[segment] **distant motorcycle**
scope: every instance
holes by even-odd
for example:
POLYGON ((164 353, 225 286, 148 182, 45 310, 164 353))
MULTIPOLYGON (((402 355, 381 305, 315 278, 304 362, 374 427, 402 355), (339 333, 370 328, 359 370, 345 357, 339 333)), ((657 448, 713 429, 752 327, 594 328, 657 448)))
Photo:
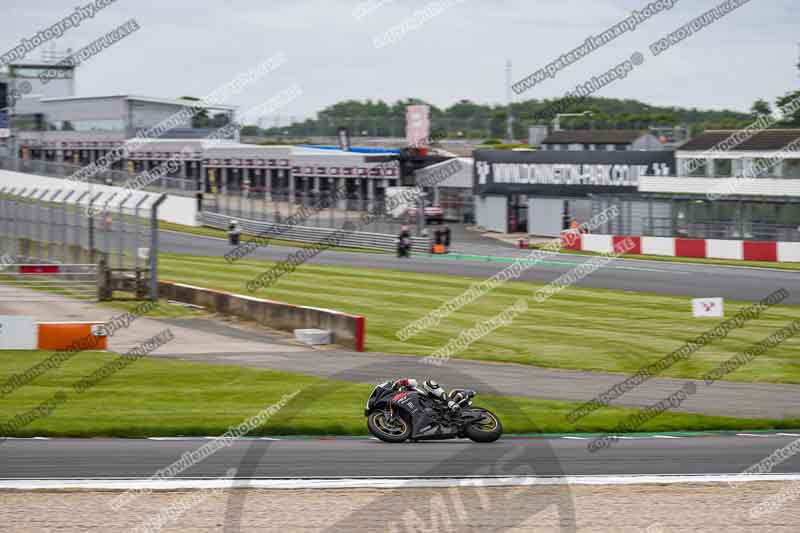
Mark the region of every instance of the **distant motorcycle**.
POLYGON ((398 257, 410 257, 411 242, 409 238, 405 237, 402 237, 397 240, 397 251, 398 257))
POLYGON ((369 431, 380 440, 391 443, 399 443, 408 439, 412 441, 434 439, 468 438, 476 442, 485 443, 493 442, 501 437, 503 430, 499 418, 487 409, 471 406, 476 391, 461 389, 453 389, 448 396, 448 403, 443 402, 409 386, 407 378, 393 382, 387 381, 376 386, 367 401, 365 412, 369 431), (455 409, 448 405, 454 402, 457 406, 455 409))

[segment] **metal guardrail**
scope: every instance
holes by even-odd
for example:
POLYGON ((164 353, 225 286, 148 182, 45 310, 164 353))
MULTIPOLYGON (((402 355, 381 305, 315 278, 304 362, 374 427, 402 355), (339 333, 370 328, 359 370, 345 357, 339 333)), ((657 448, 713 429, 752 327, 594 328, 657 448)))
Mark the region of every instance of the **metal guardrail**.
MULTIPOLYGON (((237 219, 243 232, 252 235, 261 235, 267 238, 287 240, 309 243, 323 242, 329 236, 337 235, 338 246, 389 251, 397 251, 397 238, 393 235, 353 231, 344 231, 337 229, 279 224, 243 219, 237 219)), ((201 219, 204 225, 214 228, 226 230, 232 217, 216 213, 202 212, 201 219)), ((430 239, 412 236, 412 252, 419 253, 428 253, 430 249, 430 239)))
POLYGON ((98 300, 98 269, 96 264, 55 264, 36 262, 19 263, 4 264, 0 271, 0 302, 41 302, 58 301, 60 297, 66 297, 94 301, 98 300))

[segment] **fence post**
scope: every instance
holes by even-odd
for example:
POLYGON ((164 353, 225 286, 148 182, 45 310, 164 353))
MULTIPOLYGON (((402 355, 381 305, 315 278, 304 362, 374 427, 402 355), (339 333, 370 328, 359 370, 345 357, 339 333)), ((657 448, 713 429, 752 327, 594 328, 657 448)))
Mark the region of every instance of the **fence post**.
POLYGON ((103 193, 99 193, 89 200, 87 209, 88 223, 88 230, 90 263, 95 264, 96 259, 95 248, 95 230, 94 225, 93 204, 103 193))
POLYGON ((97 293, 98 301, 107 301, 112 299, 113 291, 111 284, 111 278, 109 269, 105 257, 102 256, 97 266, 98 271, 97 274, 97 293))
MULTIPOLYGON (((125 216, 124 207, 128 200, 129 200, 133 197, 133 193, 131 192, 119 203, 118 208, 119 243, 118 250, 119 248, 118 264, 119 268, 123 268, 124 266, 125 235, 127 231, 127 224, 125 221, 125 216)), ((136 254, 136 250, 134 250, 134 257, 136 254)))
POLYGON ((154 302, 158 302, 158 278, 157 274, 158 260, 158 208, 167 198, 167 194, 162 194, 151 207, 151 242, 149 258, 150 260, 150 299, 154 302))
POLYGON ((54 195, 49 199, 47 207, 48 209, 48 225, 47 248, 47 260, 52 262, 52 250, 56 242, 53 236, 54 234, 53 214, 54 204, 63 191, 61 189, 57 189, 54 195))
POLYGON ((69 199, 76 191, 74 189, 68 191, 68 193, 61 201, 61 211, 62 215, 61 218, 62 222, 61 227, 61 240, 63 244, 63 251, 62 255, 65 259, 65 262, 69 262, 68 226, 68 219, 67 206, 69 199))

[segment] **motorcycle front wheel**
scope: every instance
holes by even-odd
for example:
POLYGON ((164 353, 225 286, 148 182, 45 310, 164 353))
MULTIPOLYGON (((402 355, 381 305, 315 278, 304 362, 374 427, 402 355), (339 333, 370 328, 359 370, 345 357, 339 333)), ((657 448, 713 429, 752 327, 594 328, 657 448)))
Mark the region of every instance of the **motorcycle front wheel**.
POLYGON ((409 438, 412 430, 411 425, 404 413, 400 413, 396 416, 392 417, 388 410, 376 410, 369 413, 367 420, 369 431, 376 437, 384 442, 395 443, 403 442, 409 438))
POLYGON ((487 409, 479 408, 475 410, 482 412, 483 416, 478 420, 467 426, 464 431, 465 435, 470 439, 476 442, 483 443, 488 443, 493 442, 499 439, 503 431, 502 424, 497 416, 487 409))

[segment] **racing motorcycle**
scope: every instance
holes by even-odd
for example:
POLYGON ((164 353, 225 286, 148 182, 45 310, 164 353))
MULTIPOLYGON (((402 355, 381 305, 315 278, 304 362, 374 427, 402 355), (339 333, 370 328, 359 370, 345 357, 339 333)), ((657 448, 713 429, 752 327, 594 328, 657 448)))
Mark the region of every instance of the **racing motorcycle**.
POLYGON ((380 440, 392 443, 398 443, 409 440, 468 438, 476 442, 487 443, 496 441, 502 434, 502 425, 498 417, 488 410, 471 405, 476 391, 461 389, 452 389, 446 398, 439 399, 415 388, 415 380, 405 378, 392 382, 387 381, 376 386, 366 403, 365 414, 369 431, 380 440))

